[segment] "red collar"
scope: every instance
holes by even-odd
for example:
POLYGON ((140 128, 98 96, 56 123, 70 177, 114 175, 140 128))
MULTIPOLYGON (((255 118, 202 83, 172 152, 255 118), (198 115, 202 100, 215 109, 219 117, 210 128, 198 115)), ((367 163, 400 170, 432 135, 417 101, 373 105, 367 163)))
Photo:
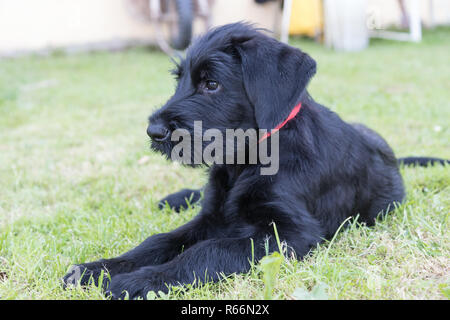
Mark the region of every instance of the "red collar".
POLYGON ((266 139, 271 135, 277 132, 278 131, 297 115, 300 110, 302 106, 301 102, 294 107, 289 115, 283 122, 278 125, 273 129, 269 132, 267 132, 262 136, 258 142, 259 143, 260 143, 266 139))

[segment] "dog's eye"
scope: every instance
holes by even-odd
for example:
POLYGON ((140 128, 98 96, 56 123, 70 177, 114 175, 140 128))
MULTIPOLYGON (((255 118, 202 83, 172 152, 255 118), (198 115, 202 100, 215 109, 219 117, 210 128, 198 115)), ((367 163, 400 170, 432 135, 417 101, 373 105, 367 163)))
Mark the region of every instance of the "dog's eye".
POLYGON ((205 82, 205 86, 208 91, 214 91, 218 89, 219 85, 220 84, 216 81, 212 80, 208 80, 205 82))

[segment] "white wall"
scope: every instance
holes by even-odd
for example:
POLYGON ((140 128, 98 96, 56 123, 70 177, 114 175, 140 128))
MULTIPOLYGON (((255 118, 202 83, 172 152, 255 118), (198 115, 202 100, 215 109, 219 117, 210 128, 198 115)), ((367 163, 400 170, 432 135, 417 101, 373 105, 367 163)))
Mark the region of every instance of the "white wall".
POLYGON ((38 49, 49 47, 59 47, 124 38, 144 38, 152 36, 152 28, 148 25, 144 24, 132 19, 125 10, 124 1, 120 0, 0 0, 0 52, 15 51, 38 49))

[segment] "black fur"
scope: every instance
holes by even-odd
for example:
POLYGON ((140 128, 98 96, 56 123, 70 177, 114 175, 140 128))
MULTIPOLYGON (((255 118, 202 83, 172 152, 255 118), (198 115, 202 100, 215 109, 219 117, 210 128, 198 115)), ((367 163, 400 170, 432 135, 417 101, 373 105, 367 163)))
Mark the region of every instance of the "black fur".
MULTIPOLYGON (((151 147, 169 156, 173 146, 171 139, 164 139, 165 131, 183 127, 192 132, 194 120, 203 120, 203 130, 210 128, 226 129, 273 128, 285 118, 296 103, 302 101, 302 108, 297 116, 279 131, 280 147, 280 170, 275 176, 263 176, 259 174, 260 165, 212 165, 209 170, 209 180, 205 190, 200 213, 191 221, 171 232, 153 235, 132 250, 116 258, 78 265, 81 276, 75 277, 73 271, 64 277, 65 284, 80 281, 84 285, 91 279, 97 280, 101 270, 107 270, 112 277, 112 281, 104 280, 104 288, 115 298, 123 297, 126 290, 130 297, 145 297, 149 290, 167 292, 167 286, 220 280, 219 272, 227 275, 249 271, 252 252, 256 261, 269 252, 278 250, 274 232, 274 222, 281 240, 286 242, 288 253, 301 258, 324 239, 329 239, 346 219, 358 215, 361 222, 373 225, 377 217, 395 208, 406 197, 395 154, 388 145, 377 133, 359 124, 348 124, 340 119, 338 115, 313 100, 305 89, 316 70, 316 62, 304 52, 274 40, 248 25, 238 23, 217 28, 199 39, 189 48, 186 59, 182 61, 175 72, 178 78, 177 91, 164 106, 150 117, 150 134, 159 133, 151 147), (216 91, 210 92, 205 87, 205 80, 215 80, 220 84, 216 91)), ((184 190, 163 200, 178 209, 193 192, 195 199, 200 198, 200 191, 184 190)))

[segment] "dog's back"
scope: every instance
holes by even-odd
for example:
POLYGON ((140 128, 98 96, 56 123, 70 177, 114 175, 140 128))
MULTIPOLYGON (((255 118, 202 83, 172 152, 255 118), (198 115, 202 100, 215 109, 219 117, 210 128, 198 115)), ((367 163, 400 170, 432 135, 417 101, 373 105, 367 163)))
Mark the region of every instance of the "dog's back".
POLYGON ((290 185, 287 189, 299 199, 306 202, 306 206, 313 217, 319 220, 327 238, 331 237, 347 217, 359 215, 362 222, 372 225, 379 214, 388 212, 404 199, 405 194, 402 180, 394 153, 385 140, 374 131, 360 124, 349 124, 342 120, 338 115, 327 108, 315 102, 309 95, 303 105, 303 110, 283 134, 283 145, 280 149, 280 171, 277 183, 290 185))

